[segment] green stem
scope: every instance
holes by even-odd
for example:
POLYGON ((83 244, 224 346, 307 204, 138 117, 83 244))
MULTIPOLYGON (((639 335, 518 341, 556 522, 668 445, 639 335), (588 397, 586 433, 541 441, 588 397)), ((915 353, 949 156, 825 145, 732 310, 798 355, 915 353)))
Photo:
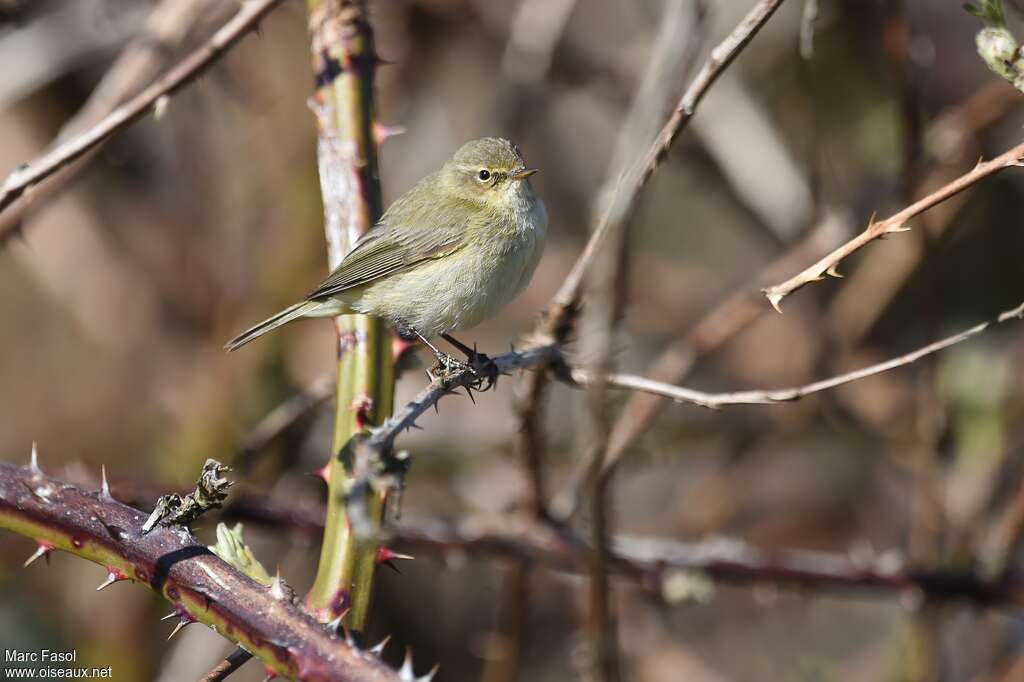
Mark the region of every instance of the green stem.
MULTIPOLYGON (((319 125, 319 165, 325 213, 325 228, 331 268, 336 267, 358 238, 380 218, 382 206, 375 135, 374 72, 378 63, 365 0, 308 0, 308 9, 313 65, 319 87, 314 101, 319 125)), ((353 437, 382 422, 393 412, 394 376, 390 333, 379 320, 353 314, 336 319, 338 335, 337 408, 331 461, 327 468, 329 495, 324 537, 316 580, 306 599, 307 609, 323 622, 345 614, 346 625, 359 632, 364 629, 372 591, 378 544, 374 538, 358 538, 353 534, 346 513, 346 496, 353 483, 350 458, 344 456, 353 437)), ((384 495, 374 495, 367 505, 372 518, 379 523, 384 513, 384 495)))

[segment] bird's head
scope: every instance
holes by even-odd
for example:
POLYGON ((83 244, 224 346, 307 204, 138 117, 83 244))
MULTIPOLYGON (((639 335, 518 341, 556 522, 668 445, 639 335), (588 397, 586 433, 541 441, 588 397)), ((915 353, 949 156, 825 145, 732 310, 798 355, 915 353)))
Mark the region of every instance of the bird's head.
POLYGON ((463 199, 485 204, 494 209, 508 209, 514 207, 533 194, 527 179, 538 170, 526 166, 519 150, 512 142, 501 138, 483 138, 468 142, 459 149, 441 170, 440 179, 446 189, 463 199))

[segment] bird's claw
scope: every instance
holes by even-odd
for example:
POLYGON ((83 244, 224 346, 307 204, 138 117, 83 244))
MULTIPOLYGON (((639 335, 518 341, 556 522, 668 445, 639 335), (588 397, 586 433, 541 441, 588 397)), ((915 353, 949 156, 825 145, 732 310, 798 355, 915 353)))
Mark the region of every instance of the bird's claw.
POLYGON ((485 354, 476 352, 475 349, 464 362, 444 353, 437 354, 435 364, 427 372, 430 378, 446 385, 462 374, 469 372, 475 377, 467 386, 467 388, 483 392, 495 386, 500 373, 494 362, 485 354))
POLYGON ((467 359, 470 368, 476 376, 478 381, 474 382, 473 387, 482 392, 484 392, 496 386, 500 372, 497 366, 491 358, 483 353, 477 352, 475 346, 472 352, 467 359))

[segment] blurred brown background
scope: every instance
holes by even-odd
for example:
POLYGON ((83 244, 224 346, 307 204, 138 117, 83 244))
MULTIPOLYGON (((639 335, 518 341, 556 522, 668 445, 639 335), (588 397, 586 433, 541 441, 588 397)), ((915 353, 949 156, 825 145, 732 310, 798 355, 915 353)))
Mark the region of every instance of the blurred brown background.
MULTIPOLYGON (((115 483, 187 488, 208 456, 237 465, 239 486, 301 509, 319 504, 323 485, 309 476, 329 451, 331 409, 325 406, 268 449, 239 460, 239 441, 271 407, 332 369, 332 325, 299 323, 229 356, 220 347, 233 334, 304 294, 326 274, 303 2, 288 2, 195 84, 172 98, 159 121, 150 116, 117 137, 68 189, 28 214, 23 235, 0 250, 0 458, 25 462, 34 440, 46 471, 95 486, 101 464, 115 483)), ((733 290, 757 290, 757 273, 821 224, 833 244, 895 209, 1020 140, 1020 94, 988 72, 973 51, 978 23, 951 0, 821 0, 811 59, 799 56, 802 0, 789 0, 711 93, 643 197, 634 225, 628 310, 614 348, 621 369, 643 374, 659 354, 733 290)), ((727 534, 765 548, 805 548, 860 555, 895 550, 912 562, 951 568, 1015 559, 1016 538, 994 540, 1022 480, 1021 329, 1007 325, 912 366, 792 404, 710 410, 671 404, 629 451, 615 482, 616 531, 685 541, 727 534)), ((502 135, 520 144, 551 217, 549 245, 532 285, 501 317, 463 335, 493 355, 528 331, 578 253, 622 123, 658 30, 662 1, 591 0, 533 5, 541 24, 515 29, 520 3, 485 0, 371 1, 383 67, 377 80, 382 119, 408 130, 382 146, 382 184, 389 203, 471 137, 502 135), (539 26, 555 31, 554 49, 528 59, 539 26), (558 4, 571 9, 563 31, 552 25, 558 4)), ((956 604, 916 608, 913 596, 717 585, 709 601, 671 603, 627 580, 614 581, 627 676, 634 680, 998 680, 1012 674, 1024 634, 1017 611, 956 604)), ((840 269, 846 275, 788 297, 781 317, 762 298, 756 320, 700 358, 685 384, 709 390, 797 385, 897 355, 1010 308, 1024 297, 1021 175, 1008 171, 914 221, 915 231, 877 243, 840 269)), ((117 680, 194 680, 231 648, 212 632, 192 626, 167 643, 166 605, 141 588, 119 584, 97 595, 103 569, 64 554, 22 570, 31 542, 0 532, 0 641, 7 647, 76 647, 90 665, 113 665, 117 680)), ((89 96, 120 49, 139 34, 154 3, 128 0, 0 0, 0 173, 38 155, 89 96)), ((415 455, 402 510, 405 519, 493 518, 515 508, 527 485, 511 446, 518 426, 512 403, 518 378, 476 401, 450 397, 399 442, 415 455)), ((391 657, 410 645, 420 668, 440 661, 442 680, 478 680, 504 643, 492 633, 507 566, 498 560, 452 554, 404 563, 402 576, 383 570, 375 599, 371 640, 392 632, 391 657)), ((577 675, 585 594, 581 577, 534 572, 520 680, 563 680, 577 675)), ((250 525, 246 531, 260 558, 303 592, 312 579, 318 550, 315 535, 250 525)), ((552 476, 556 489, 577 464, 580 393, 558 385, 548 401, 552 476)), ((709 0, 701 37, 700 59, 739 20, 752 1, 709 0)), ((161 72, 229 17, 235 4, 208 1, 187 37, 161 53, 161 72)), ((418 368, 403 374, 397 399, 409 399, 426 381, 418 368)), ((689 77, 680 71, 663 84, 675 100, 689 77)), ((261 666, 252 662, 234 679, 261 680, 261 666)), ((213 517, 199 533, 212 542, 213 517)))

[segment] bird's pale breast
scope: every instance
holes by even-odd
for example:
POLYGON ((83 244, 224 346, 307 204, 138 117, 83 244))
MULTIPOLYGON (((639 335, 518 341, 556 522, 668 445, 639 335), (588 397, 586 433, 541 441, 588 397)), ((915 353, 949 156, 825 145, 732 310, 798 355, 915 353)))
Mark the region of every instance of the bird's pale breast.
POLYGON ((517 198, 511 220, 501 229, 486 228, 487 239, 474 240, 452 256, 428 262, 368 285, 349 305, 358 312, 385 317, 393 324, 400 322, 411 326, 427 337, 435 336, 440 333, 472 327, 494 316, 527 286, 541 257, 546 234, 547 214, 542 202, 527 185, 524 196, 517 198))

